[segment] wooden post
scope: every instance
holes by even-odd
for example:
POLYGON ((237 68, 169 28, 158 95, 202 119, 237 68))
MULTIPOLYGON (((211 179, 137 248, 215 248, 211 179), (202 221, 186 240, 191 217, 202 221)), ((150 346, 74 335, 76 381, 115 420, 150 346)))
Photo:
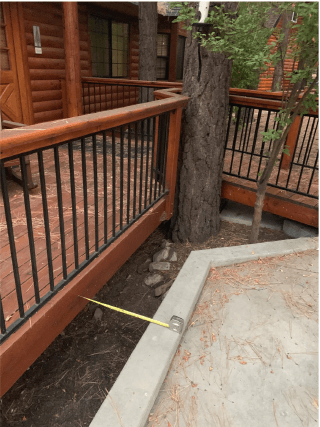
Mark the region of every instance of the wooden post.
POLYGON ((292 157, 294 152, 295 148, 298 138, 301 121, 301 117, 299 116, 298 115, 292 125, 287 137, 286 145, 288 146, 290 153, 290 155, 283 154, 281 163, 280 168, 284 170, 288 170, 290 168, 290 164, 293 159, 292 157))
POLYGON ((171 24, 170 45, 169 68, 169 73, 168 80, 171 81, 176 81, 176 66, 177 56, 178 34, 178 23, 173 23, 171 24))
POLYGON ((26 39, 22 6, 22 3, 12 2, 7 5, 10 9, 11 18, 14 44, 14 52, 10 54, 15 56, 20 97, 22 112, 22 120, 23 124, 30 125, 34 124, 34 117, 32 97, 30 75, 28 63, 28 59, 26 39))
POLYGON ((169 191, 166 201, 166 220, 170 219, 173 213, 175 196, 175 191, 177 175, 177 170, 179 149, 180 135, 181 124, 182 108, 179 108, 170 113, 169 133, 168 138, 167 162, 166 179, 166 187, 169 191))
POLYGON ((68 105, 66 87, 66 83, 65 79, 60 79, 61 89, 62 98, 62 102, 63 118, 68 118, 68 105))
POLYGON ((63 2, 64 18, 64 39, 65 49, 66 71, 66 83, 67 105, 68 117, 72 117, 82 115, 82 101, 81 92, 82 90, 80 68, 80 54, 79 35, 78 12, 78 2, 63 2))

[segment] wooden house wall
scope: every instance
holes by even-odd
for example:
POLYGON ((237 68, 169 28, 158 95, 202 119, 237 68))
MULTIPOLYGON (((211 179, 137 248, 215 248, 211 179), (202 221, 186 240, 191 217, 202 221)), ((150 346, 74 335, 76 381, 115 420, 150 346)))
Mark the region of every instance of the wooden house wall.
MULTIPOLYGON (((66 65, 64 43, 64 30, 63 7, 62 2, 49 2, 44 4, 40 2, 24 2, 22 7, 29 68, 31 85, 31 94, 35 123, 61 119, 66 117, 66 96, 64 80, 66 75, 65 71, 66 65), (33 30, 34 24, 40 27, 42 54, 35 54, 33 30)), ((81 77, 92 77, 90 39, 88 21, 89 6, 85 3, 78 3, 79 33, 81 77)), ((130 23, 129 52, 129 79, 139 79, 139 34, 138 17, 133 15, 137 11, 130 11, 129 15, 126 15, 126 22, 130 23)), ((119 88, 118 102, 120 106, 133 104, 137 95, 135 90, 119 88)), ((104 3, 102 8, 117 20, 121 21, 125 11, 121 9, 121 5, 104 3)), ((158 32, 170 33, 171 22, 169 18, 159 16, 158 25, 158 32)), ((184 31, 179 25, 179 34, 184 35, 184 31)), ((112 93, 116 95, 114 91, 118 89, 113 88, 112 93)), ((95 107, 90 110, 95 112, 95 107)))
POLYGON ((33 3, 25 2, 23 5, 23 12, 28 58, 28 63, 30 75, 32 95, 32 99, 35 123, 59 119, 63 118, 63 113, 62 96, 60 79, 65 77, 65 63, 64 40, 63 35, 64 31, 62 3, 33 3), (38 25, 40 29, 42 51, 41 55, 35 53, 33 31, 33 25, 38 25))
MULTIPOLYGON (((260 74, 260 78, 259 83, 258 90, 271 91, 272 84, 274 71, 274 67, 269 67, 266 71, 260 74)), ((286 57, 284 63, 284 72, 292 72, 293 69, 297 69, 299 63, 294 63, 293 58, 286 57)), ((277 40, 274 34, 268 39, 268 45, 270 45, 277 40)), ((284 88, 287 88, 289 84, 289 79, 285 79, 284 84, 284 88)), ((282 25, 282 17, 277 25, 277 28, 280 29, 282 25)), ((291 49, 287 49, 287 55, 291 55, 292 51, 291 49)), ((301 24, 302 20, 301 18, 298 18, 298 23, 301 24)), ((289 35, 292 36, 292 31, 289 35)))

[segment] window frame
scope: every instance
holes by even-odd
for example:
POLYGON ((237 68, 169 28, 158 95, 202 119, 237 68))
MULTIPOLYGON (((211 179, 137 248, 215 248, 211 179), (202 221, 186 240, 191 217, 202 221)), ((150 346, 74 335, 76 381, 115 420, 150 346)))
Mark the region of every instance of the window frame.
MULTIPOLYGON (((162 32, 158 32, 157 34, 157 38, 158 40, 158 35, 163 35, 167 36, 168 41, 167 50, 168 53, 167 56, 159 55, 157 53, 157 60, 158 58, 165 59, 166 61, 166 67, 165 76, 164 78, 160 78, 156 77, 156 79, 160 81, 164 80, 168 80, 169 76, 169 72, 170 54, 170 33, 162 32)), ((157 65, 156 72, 157 73, 158 71, 158 67, 157 65)), ((158 46, 157 49, 158 51, 158 46)))
MULTIPOLYGON (((90 44, 90 50, 91 68, 93 63, 92 56, 92 42, 91 33, 92 33, 89 22, 89 17, 91 16, 107 22, 108 28, 108 40, 109 62, 108 66, 109 70, 109 76, 104 76, 101 78, 129 78, 130 65, 129 61, 130 55, 129 49, 130 45, 130 23, 125 20, 115 19, 113 17, 107 16, 98 12, 93 10, 88 13, 88 25, 90 44), (115 65, 113 62, 113 51, 114 49, 112 48, 113 44, 112 23, 119 24, 123 24, 127 25, 127 52, 126 63, 123 63, 123 66, 126 66, 126 75, 122 75, 120 76, 117 72, 117 75, 113 75, 113 65, 115 65)), ((96 76, 92 75, 92 77, 102 77, 100 76, 96 76)), ((100 34, 97 31, 96 34, 100 34)))

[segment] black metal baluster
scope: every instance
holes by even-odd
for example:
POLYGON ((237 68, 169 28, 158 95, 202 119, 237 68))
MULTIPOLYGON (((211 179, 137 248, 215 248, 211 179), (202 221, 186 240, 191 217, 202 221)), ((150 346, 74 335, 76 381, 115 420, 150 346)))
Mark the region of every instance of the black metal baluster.
MULTIPOLYGON (((164 151, 162 159, 162 165, 161 167, 163 172, 162 173, 162 178, 163 176, 162 183, 162 192, 164 192, 165 191, 166 179, 167 156, 168 146, 168 140, 169 130, 170 118, 171 114, 169 113, 165 113, 165 128, 163 144, 164 151)), ((159 186, 159 196, 161 195, 160 190, 161 186, 159 186)), ((176 113, 177 112, 173 113, 176 114, 176 113)))
POLYGON ((128 128, 128 154, 127 159, 128 163, 127 168, 127 224, 129 224, 130 220, 130 207, 131 187, 131 126, 129 123, 128 128))
POLYGON ((122 230, 123 226, 123 186, 124 188, 123 181, 123 168, 124 142, 123 126, 121 126, 120 129, 120 230, 122 230))
POLYGON ((61 248, 62 264, 63 274, 63 278, 66 279, 67 275, 66 251, 65 238, 64 221, 63 212, 62 189, 61 183, 60 164, 58 147, 56 146, 53 148, 54 152, 55 172, 56 176, 57 198, 58 203, 59 223, 60 232, 61 248))
POLYGON ((151 163, 150 184, 149 205, 150 203, 151 205, 152 197, 152 191, 153 181, 154 163, 154 157, 155 139, 155 126, 156 124, 155 117, 152 117, 152 144, 151 163))
POLYGON ((81 138, 81 149, 82 171, 83 193, 84 213, 84 217, 85 239, 85 245, 86 259, 89 259, 89 236, 88 215, 88 204, 87 183, 86 162, 86 155, 85 138, 81 138))
POLYGON ((104 207, 104 243, 107 243, 108 237, 108 211, 107 207, 108 197, 107 174, 107 148, 106 131, 104 131, 103 134, 103 175, 104 207))
POLYGON ((255 110, 256 109, 252 108, 250 118, 250 125, 247 139, 246 143, 246 147, 245 150, 246 154, 250 154, 250 152, 247 152, 249 146, 250 140, 251 135, 252 125, 254 122, 254 114, 255 110))
POLYGON ((147 144, 146 163, 145 182, 145 190, 144 205, 144 209, 146 209, 147 205, 147 199, 148 181, 149 162, 149 158, 150 140, 150 118, 148 118, 147 121, 147 144))
POLYGON ((257 139, 260 123, 262 110, 260 108, 259 110, 256 125, 256 126, 253 143, 252 144, 252 148, 250 157, 248 170, 247 177, 248 179, 249 177, 251 166, 252 160, 255 149, 257 139))
POLYGON ((21 284, 15 244, 10 205, 6 178, 4 165, 4 161, 0 160, 1 183, 1 187, 3 198, 5 215, 10 249, 13 271, 15 282, 15 286, 20 318, 24 317, 24 307, 21 289, 21 284))
POLYGON ((5 334, 6 332, 6 328, 4 314, 2 302, 1 293, 0 294, 0 326, 1 334, 5 334))
POLYGON ((89 112, 90 115, 91 111, 91 91, 90 87, 91 89, 91 85, 92 84, 88 83, 88 100, 89 112))
POLYGON ((38 278, 34 240, 32 220, 32 216, 30 202, 29 193, 27 183, 27 173, 24 156, 20 156, 20 163, 22 179, 23 187, 24 200, 26 216, 28 235, 30 253, 31 259, 32 273, 34 286, 35 298, 37 305, 40 301, 40 296, 38 278))
POLYGON ((116 222, 116 166, 115 145, 115 132, 113 128, 112 130, 112 215, 113 233, 113 237, 115 236, 116 222))
MULTIPOLYGON (((309 115, 308 120, 308 121, 306 129, 304 134, 302 143, 300 149, 299 155, 298 156, 297 163, 299 163, 300 162, 300 158, 302 154, 305 140, 306 139, 306 135, 307 135, 310 122, 311 118, 309 115)), ((298 145, 298 141, 297 139, 297 144, 295 145, 298 145)), ((302 121, 304 118, 303 116, 303 118, 302 121)))
MULTIPOLYGON (((260 157, 259 164, 256 177, 256 180, 258 180, 259 175, 262 162, 263 156, 264 158, 264 153, 263 153, 265 146, 265 142, 262 137, 262 141, 260 153, 260 157)), ((266 122, 264 132, 267 132, 269 124, 271 112, 272 111, 268 111, 267 119, 266 122)))
POLYGON ((98 170, 97 161, 97 155, 96 140, 96 136, 95 133, 92 137, 93 157, 93 166, 94 188, 94 201, 95 223, 95 251, 97 252, 99 249, 99 222, 98 195, 98 173, 97 168, 98 170))
POLYGON ((298 191, 300 184, 303 172, 303 169, 304 171, 306 165, 306 161, 310 145, 311 145, 312 139, 312 131, 314 126, 314 122, 313 122, 311 130, 309 136, 308 141, 305 152, 302 164, 297 186, 296 191, 298 191))
POLYGON ((319 151, 318 153, 318 149, 317 152, 315 162, 313 167, 312 168, 312 175, 311 175, 308 187, 307 193, 309 196, 310 191, 314 176, 315 172, 317 169, 316 164, 317 166, 319 151))
POLYGON ((135 134, 135 145, 134 150, 135 150, 134 169, 134 178, 133 205, 133 219, 135 218, 136 214, 136 205, 137 181, 137 177, 138 157, 138 124, 136 123, 134 124, 135 134))
POLYGON ((225 151, 226 149, 231 150, 228 147, 228 141, 230 129, 231 119, 232 119, 233 105, 230 105, 229 110, 228 122, 226 135, 225 144, 225 151))
POLYGON ((143 181, 142 183, 143 177, 143 170, 144 150, 144 120, 141 120, 140 123, 141 136, 140 149, 141 156, 140 161, 140 172, 139 199, 139 214, 141 213, 142 207, 142 193, 143 181))
POLYGON ((238 132, 239 125, 240 119, 241 107, 238 107, 238 111, 237 116, 235 130, 232 147, 232 153, 230 165, 229 173, 232 173, 232 169, 234 157, 236 147, 236 143, 238 132))
POLYGON ((54 283, 53 266, 52 259, 51 242, 50 231, 49 220, 48 209, 47 198, 45 178, 44 169, 43 156, 43 152, 39 150, 38 155, 38 162, 40 182, 42 199, 43 212, 45 232, 48 267, 49 276, 50 290, 53 291, 54 289, 54 283))
POLYGON ((250 107, 246 108, 245 109, 244 122, 242 131, 241 135, 240 144, 239 148, 241 153, 239 165, 238 175, 240 176, 241 169, 244 153, 245 155, 245 146, 247 135, 247 133, 249 125, 249 121, 251 116, 251 111, 250 107), (241 148, 241 142, 243 138, 242 151, 241 148), (243 133, 245 127, 244 138, 243 137, 243 133))
MULTIPOLYGON (((313 117, 313 129, 315 122, 316 124, 315 128, 314 130, 312 140, 309 149, 306 161, 306 164, 308 164, 310 155, 312 150, 313 145, 315 137, 316 133, 317 135, 318 123, 318 119, 317 117, 313 117)), ((309 132, 312 133, 312 132, 313 131, 309 132)))

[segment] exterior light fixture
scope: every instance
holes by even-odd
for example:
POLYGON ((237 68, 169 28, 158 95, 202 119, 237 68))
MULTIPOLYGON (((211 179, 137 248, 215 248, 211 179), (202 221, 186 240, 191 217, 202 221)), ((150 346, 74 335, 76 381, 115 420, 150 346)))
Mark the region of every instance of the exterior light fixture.
POLYGON ((208 16, 210 4, 210 2, 200 2, 198 3, 199 5, 200 19, 198 23, 195 23, 191 25, 196 28, 199 32, 202 29, 207 29, 212 25, 204 22, 205 20, 208 16))

